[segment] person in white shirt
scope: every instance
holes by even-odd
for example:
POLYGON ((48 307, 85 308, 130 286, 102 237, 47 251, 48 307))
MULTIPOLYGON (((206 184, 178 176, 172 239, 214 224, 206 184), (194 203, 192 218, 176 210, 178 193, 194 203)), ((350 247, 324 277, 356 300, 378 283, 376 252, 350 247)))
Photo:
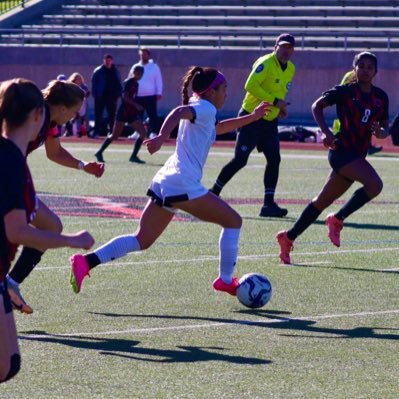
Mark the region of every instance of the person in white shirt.
POLYGON ((120 236, 113 239, 96 250, 86 255, 76 254, 71 257, 72 270, 70 282, 75 293, 80 291, 83 280, 93 268, 100 264, 122 257, 131 252, 139 251, 149 248, 163 232, 172 220, 177 210, 182 210, 203 221, 211 222, 220 225, 222 229, 219 239, 219 275, 213 283, 213 289, 235 295, 239 280, 234 275, 238 252, 238 244, 242 220, 241 216, 222 199, 205 188, 201 182, 204 166, 211 146, 217 135, 224 134, 261 118, 270 110, 271 105, 264 102, 257 106, 252 113, 239 117, 217 122, 216 113, 224 104, 226 96, 226 80, 222 73, 213 68, 191 67, 184 77, 182 91, 184 104, 172 110, 166 118, 157 137, 145 141, 148 151, 152 154, 158 151, 177 125, 179 125, 175 152, 153 178, 147 193, 149 199, 141 216, 138 228, 134 234, 120 236), (190 85, 193 94, 190 99, 187 92, 190 85))
POLYGON ((128 78, 132 77, 134 69, 137 65, 144 67, 144 73, 139 86, 138 93, 135 99, 135 101, 143 107, 148 117, 149 121, 148 135, 151 138, 158 134, 159 125, 158 120, 158 114, 157 103, 162 98, 163 84, 162 75, 159 66, 150 58, 151 54, 149 48, 140 48, 139 53, 140 61, 132 66, 129 72, 128 78))

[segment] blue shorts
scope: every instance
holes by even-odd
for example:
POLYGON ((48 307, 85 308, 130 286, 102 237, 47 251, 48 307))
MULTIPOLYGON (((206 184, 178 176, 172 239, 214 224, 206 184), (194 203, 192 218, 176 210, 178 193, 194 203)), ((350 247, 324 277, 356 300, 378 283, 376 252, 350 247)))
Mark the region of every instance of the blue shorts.
POLYGON ((350 163, 358 159, 365 159, 360 154, 352 150, 331 150, 330 148, 328 155, 328 160, 331 167, 337 174, 341 168, 350 163))

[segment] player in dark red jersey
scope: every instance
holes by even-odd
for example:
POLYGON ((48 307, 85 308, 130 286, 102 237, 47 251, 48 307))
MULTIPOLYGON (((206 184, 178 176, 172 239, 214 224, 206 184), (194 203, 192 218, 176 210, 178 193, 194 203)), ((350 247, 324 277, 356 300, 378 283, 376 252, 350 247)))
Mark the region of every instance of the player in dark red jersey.
MULTIPOLYGON (((27 150, 27 155, 44 144, 47 157, 51 160, 58 164, 75 169, 82 170, 87 173, 99 177, 103 174, 104 168, 104 164, 93 162, 85 162, 76 158, 67 150, 62 145, 58 136, 58 132, 57 125, 62 125, 75 116, 77 111, 80 109, 85 94, 77 85, 71 82, 61 81, 54 80, 50 82, 43 91, 45 103, 45 119, 42 127, 36 138, 29 143, 27 150)), ((13 268, 7 277, 9 294, 13 303, 21 312, 29 314, 33 312, 32 308, 27 305, 20 292, 19 288, 19 284, 23 282, 40 261, 44 252, 34 248, 24 247, 20 255, 13 268)), ((61 233, 62 229, 62 224, 58 216, 47 207, 40 199, 37 212, 32 224, 40 229, 56 233, 61 233)))
POLYGON ((387 94, 381 89, 373 85, 372 81, 377 72, 377 59, 375 55, 369 52, 363 52, 356 55, 353 62, 353 66, 357 81, 348 85, 338 86, 325 92, 312 106, 313 115, 323 135, 323 143, 329 150, 328 158, 332 169, 321 191, 307 206, 291 229, 279 232, 276 237, 280 247, 280 258, 283 263, 290 264, 290 252, 293 248, 294 240, 314 222, 322 212, 349 189, 354 182, 358 182, 363 186, 355 191, 351 198, 338 212, 329 214, 326 219, 329 239, 336 246, 340 247, 340 232, 343 227, 343 221, 350 215, 359 209, 381 192, 383 184, 377 172, 366 159, 367 152, 373 135, 380 139, 388 136, 388 114, 389 102, 387 94), (327 125, 324 115, 324 108, 336 104, 337 114, 340 124, 340 130, 335 136, 327 125))
POLYGON ((50 248, 68 247, 77 248, 89 248, 95 243, 90 234, 84 231, 70 235, 64 235, 38 229, 30 225, 37 211, 38 202, 28 166, 26 162, 26 153, 29 141, 35 139, 44 120, 44 101, 42 93, 32 82, 22 79, 14 79, 0 83, 0 90, 0 200, 0 383, 9 380, 19 372, 21 362, 17 339, 17 334, 12 311, 12 306, 8 292, 6 275, 20 243, 43 250, 50 248))
POLYGON ((139 134, 140 136, 136 141, 133 151, 130 157, 130 162, 143 163, 145 161, 140 160, 137 155, 146 136, 146 131, 141 119, 144 108, 134 100, 137 95, 139 85, 138 82, 142 77, 144 72, 144 67, 136 65, 134 68, 132 77, 125 80, 123 85, 122 102, 118 109, 115 122, 113 128, 112 135, 106 138, 101 147, 95 154, 96 159, 100 162, 104 162, 103 153, 113 140, 117 140, 124 129, 125 123, 129 123, 139 134))

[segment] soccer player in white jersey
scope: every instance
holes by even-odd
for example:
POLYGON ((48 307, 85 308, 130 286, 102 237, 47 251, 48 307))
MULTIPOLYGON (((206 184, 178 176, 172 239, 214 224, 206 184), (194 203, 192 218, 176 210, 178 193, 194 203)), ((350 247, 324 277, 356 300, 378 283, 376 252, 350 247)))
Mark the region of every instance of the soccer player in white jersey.
POLYGON ((138 228, 134 234, 118 236, 96 250, 85 255, 75 254, 70 259, 72 266, 70 282, 75 293, 80 291, 83 280, 95 266, 124 256, 128 253, 148 249, 163 232, 172 220, 177 209, 183 210, 201 220, 218 224, 222 229, 219 240, 219 275, 213 283, 213 289, 235 295, 239 279, 234 274, 238 251, 238 243, 242 221, 241 216, 224 201, 204 187, 201 182, 204 166, 211 146, 217 135, 224 134, 261 118, 270 110, 270 103, 262 103, 247 115, 222 121, 217 124, 216 113, 225 103, 227 84, 224 75, 214 68, 191 67, 183 78, 182 97, 182 105, 172 110, 167 117, 158 136, 144 142, 151 154, 155 153, 170 136, 175 127, 179 124, 177 140, 175 152, 153 178, 147 193, 149 199, 141 216, 138 228), (188 94, 189 85, 193 93, 190 99, 188 94))

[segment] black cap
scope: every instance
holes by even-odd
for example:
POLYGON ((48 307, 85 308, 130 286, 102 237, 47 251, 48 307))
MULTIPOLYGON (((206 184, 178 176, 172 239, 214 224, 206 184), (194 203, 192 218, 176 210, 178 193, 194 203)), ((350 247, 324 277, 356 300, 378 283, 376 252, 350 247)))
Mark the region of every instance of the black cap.
POLYGON ((289 44, 293 46, 295 46, 295 40, 294 36, 288 33, 282 33, 276 40, 276 46, 278 45, 285 44, 289 44))

